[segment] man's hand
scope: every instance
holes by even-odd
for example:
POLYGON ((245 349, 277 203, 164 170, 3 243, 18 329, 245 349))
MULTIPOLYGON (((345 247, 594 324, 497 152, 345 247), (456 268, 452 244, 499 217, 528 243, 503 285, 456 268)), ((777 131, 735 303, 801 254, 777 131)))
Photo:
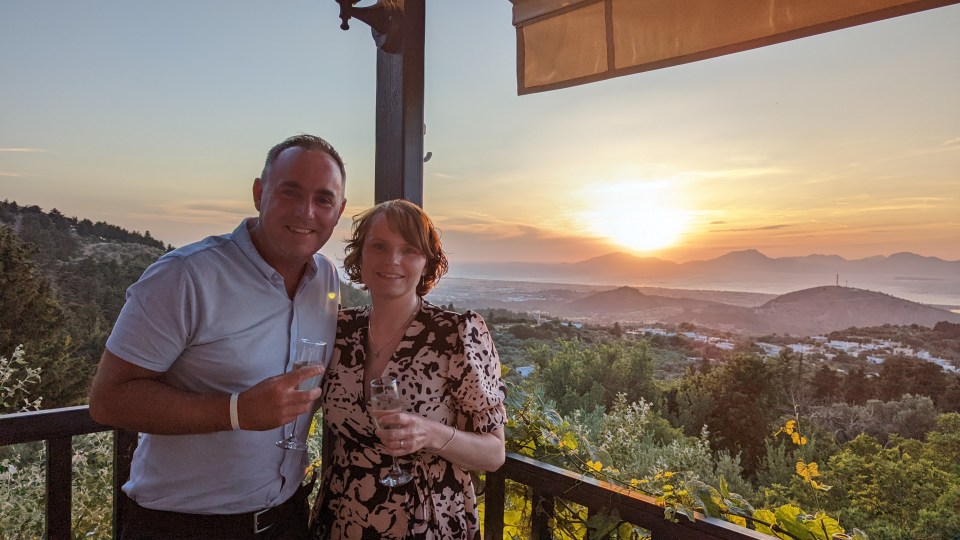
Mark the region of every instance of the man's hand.
MULTIPOLYGON (((144 369, 126 361, 107 350, 102 358, 92 385, 90 400, 90 412, 94 420, 102 424, 153 434, 174 435, 209 433, 231 429, 229 410, 230 393, 198 393, 178 389, 166 383, 164 373, 144 369)), ((266 379, 241 393, 238 400, 238 413, 241 429, 262 431, 278 427, 290 422, 300 414, 311 412, 322 391, 317 388, 307 391, 296 391, 297 385, 308 378, 322 375, 324 367, 314 366, 266 379)))
POLYGON ((325 370, 323 366, 316 365, 303 368, 264 380, 239 395, 238 402, 238 416, 241 429, 260 431, 269 430, 293 421, 299 415, 313 411, 313 404, 322 394, 320 387, 305 391, 297 391, 297 386, 302 382, 312 377, 322 376, 325 370))

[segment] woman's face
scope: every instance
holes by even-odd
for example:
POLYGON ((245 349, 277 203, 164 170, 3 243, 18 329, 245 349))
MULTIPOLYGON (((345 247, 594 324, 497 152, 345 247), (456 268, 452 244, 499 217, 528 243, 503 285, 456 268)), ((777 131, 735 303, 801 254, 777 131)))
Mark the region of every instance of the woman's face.
POLYGON ((425 255, 416 247, 407 243, 400 233, 390 229, 386 218, 383 214, 373 217, 361 250, 361 277, 373 299, 392 299, 416 294, 416 288, 424 272, 427 260, 425 255))

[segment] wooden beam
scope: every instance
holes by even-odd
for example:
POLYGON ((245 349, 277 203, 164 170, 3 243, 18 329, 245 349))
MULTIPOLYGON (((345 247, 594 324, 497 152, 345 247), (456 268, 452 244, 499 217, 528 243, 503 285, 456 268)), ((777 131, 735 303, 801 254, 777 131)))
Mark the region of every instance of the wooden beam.
POLYGON ((423 198, 423 181, 424 71, 425 0, 400 0, 400 7, 402 11, 396 31, 400 32, 399 52, 390 52, 381 47, 377 52, 375 198, 378 203, 387 200, 403 198, 422 206, 423 198))

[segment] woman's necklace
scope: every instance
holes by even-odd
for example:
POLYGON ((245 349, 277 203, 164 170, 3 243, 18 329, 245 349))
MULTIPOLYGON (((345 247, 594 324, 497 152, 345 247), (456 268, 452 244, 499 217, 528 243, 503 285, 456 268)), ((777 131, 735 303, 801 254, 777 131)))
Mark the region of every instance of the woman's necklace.
POLYGON ((371 306, 370 315, 368 319, 368 339, 374 362, 378 361, 380 354, 386 346, 394 342, 403 335, 412 322, 422 306, 422 298, 418 298, 417 305, 405 323, 400 326, 397 331, 393 334, 389 340, 383 342, 381 346, 377 347, 373 338, 372 325, 373 307, 371 306))

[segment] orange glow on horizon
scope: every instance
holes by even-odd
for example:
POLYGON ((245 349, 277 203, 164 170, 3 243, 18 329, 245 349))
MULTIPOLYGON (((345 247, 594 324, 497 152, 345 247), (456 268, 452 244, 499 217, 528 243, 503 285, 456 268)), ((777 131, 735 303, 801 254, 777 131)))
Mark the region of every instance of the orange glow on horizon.
POLYGON ((583 212, 582 216, 587 226, 587 232, 636 253, 648 253, 676 246, 690 231, 691 213, 682 206, 676 188, 677 183, 665 180, 637 181, 603 185, 591 188, 584 199, 589 209, 583 212))

